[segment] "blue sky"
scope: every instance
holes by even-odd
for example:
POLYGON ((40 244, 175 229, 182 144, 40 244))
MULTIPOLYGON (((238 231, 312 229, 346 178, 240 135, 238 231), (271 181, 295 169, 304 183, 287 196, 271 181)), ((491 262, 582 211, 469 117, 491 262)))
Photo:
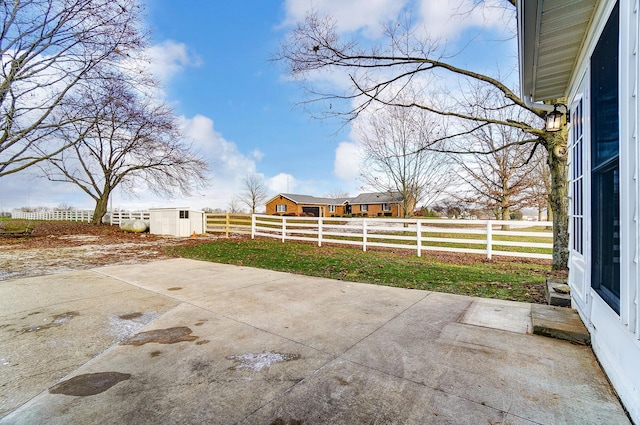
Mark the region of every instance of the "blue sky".
MULTIPOLYGON (((358 179, 357 140, 348 127, 341 129, 341 123, 314 120, 296 103, 302 100, 302 90, 283 75, 283 65, 269 61, 293 22, 302 18, 312 2, 308 0, 198 1, 146 0, 146 23, 152 34, 152 68, 163 84, 162 97, 171 104, 185 127, 185 132, 199 152, 209 160, 212 180, 208 188, 189 198, 166 199, 140 194, 136 197, 116 191, 113 207, 132 209, 160 206, 178 206, 226 208, 231 198, 242 189, 242 178, 251 172, 263 175, 271 193, 288 192, 322 196, 331 191, 340 190, 356 195, 363 185, 358 179)), ((498 17, 474 14, 463 19, 451 18, 456 9, 453 3, 439 0, 314 0, 313 5, 319 12, 335 15, 339 29, 345 33, 375 41, 379 33, 379 23, 407 10, 423 21, 431 34, 449 40, 450 46, 465 45, 469 34, 477 34, 476 28, 481 25, 490 27, 483 33, 486 38, 505 36, 494 32, 491 27, 505 27, 498 17)), ((0 211, 18 207, 57 206, 64 203, 79 208, 93 208, 92 200, 70 184, 53 184, 26 174, 0 178, 0 211)), ((472 66, 481 60, 495 68, 497 61, 504 61, 509 69, 515 60, 512 42, 497 57, 488 55, 486 50, 468 49, 456 59, 472 66)), ((467 4, 474 0, 458 0, 467 4)))

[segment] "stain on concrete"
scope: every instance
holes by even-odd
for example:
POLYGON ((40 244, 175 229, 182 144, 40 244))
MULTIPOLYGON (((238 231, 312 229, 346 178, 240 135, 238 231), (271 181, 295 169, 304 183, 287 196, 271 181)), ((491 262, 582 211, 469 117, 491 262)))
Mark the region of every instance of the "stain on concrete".
POLYGON ((129 345, 140 346, 149 343, 168 344, 172 344, 180 342, 188 342, 197 340, 200 337, 190 335, 193 331, 189 328, 184 326, 182 327, 176 327, 164 329, 160 329, 143 332, 136 334, 120 343, 120 345, 129 345))
POLYGON ((75 317, 79 316, 81 314, 76 311, 69 311, 64 313, 52 316, 52 320, 51 322, 40 325, 31 326, 27 328, 23 329, 21 333, 25 333, 36 332, 60 326, 68 322, 75 317))
POLYGON ((246 354, 228 356, 227 360, 233 360, 237 363, 228 370, 235 370, 248 369, 258 373, 261 369, 268 368, 272 365, 278 363, 296 360, 300 358, 300 354, 269 352, 263 352, 261 353, 244 353, 246 354))
POLYGON ((201 345, 206 344, 210 342, 209 340, 200 340, 195 342, 196 345, 201 345))
POLYGON ((183 289, 182 287, 170 287, 172 288, 167 288, 168 291, 177 291, 183 289))
POLYGON ((143 316, 143 313, 139 312, 134 312, 132 313, 124 314, 119 316, 120 319, 127 320, 132 320, 143 316))
POLYGON ((278 418, 269 424, 272 425, 303 425, 303 421, 292 419, 290 419, 287 421, 281 418, 278 418))
POLYGON ((74 396, 89 396, 99 394, 109 389, 120 382, 128 380, 131 376, 130 374, 115 372, 102 372, 79 375, 57 384, 49 389, 49 393, 54 394, 60 394, 74 396))
POLYGON ((211 366, 208 363, 200 361, 196 361, 191 364, 191 371, 194 372, 198 372, 206 370, 211 366))
POLYGON ((336 376, 335 378, 341 386, 347 386, 351 384, 346 380, 340 377, 336 376))
POLYGON ((162 351, 157 350, 150 353, 151 358, 152 357, 156 357, 160 355, 161 353, 162 355, 162 351))

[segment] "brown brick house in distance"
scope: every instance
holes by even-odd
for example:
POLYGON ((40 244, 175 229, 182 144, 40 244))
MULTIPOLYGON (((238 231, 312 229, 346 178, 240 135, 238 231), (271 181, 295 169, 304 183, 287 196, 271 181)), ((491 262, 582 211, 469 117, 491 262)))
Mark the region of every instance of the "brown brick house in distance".
POLYGON ((404 212, 402 206, 402 196, 397 193, 392 194, 386 193, 363 193, 355 197, 334 199, 295 194, 282 193, 277 195, 266 203, 266 215, 312 216, 319 217, 344 216, 348 215, 374 217, 380 216, 397 217, 402 217, 404 212))

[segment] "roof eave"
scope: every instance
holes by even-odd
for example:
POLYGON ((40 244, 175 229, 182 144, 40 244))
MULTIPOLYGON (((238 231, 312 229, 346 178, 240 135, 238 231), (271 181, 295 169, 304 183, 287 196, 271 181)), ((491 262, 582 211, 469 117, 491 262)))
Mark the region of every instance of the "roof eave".
POLYGON ((586 38, 598 0, 520 0, 517 7, 518 21, 518 38, 521 96, 527 101, 547 101, 567 96, 572 75, 576 68, 579 55, 586 38))

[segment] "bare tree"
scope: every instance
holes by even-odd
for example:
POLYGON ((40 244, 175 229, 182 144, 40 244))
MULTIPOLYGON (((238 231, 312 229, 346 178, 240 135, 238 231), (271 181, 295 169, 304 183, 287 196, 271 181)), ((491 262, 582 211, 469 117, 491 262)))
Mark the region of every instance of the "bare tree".
MULTIPOLYGON (((504 126, 488 126, 474 132, 470 137, 475 148, 488 154, 456 155, 459 171, 459 176, 469 189, 465 191, 459 190, 456 196, 466 202, 494 212, 497 219, 504 220, 509 220, 512 212, 520 209, 530 204, 530 191, 536 184, 533 174, 540 156, 531 155, 529 146, 514 143, 523 137, 522 133, 510 127, 504 126)), ((503 225, 504 230, 508 229, 508 225, 503 225)))
MULTIPOLYGON (((70 145, 53 136, 60 127, 71 123, 64 119, 67 115, 53 115, 54 111, 67 100, 78 84, 98 67, 114 67, 122 63, 122 58, 131 58, 146 44, 146 36, 140 30, 139 6, 137 0, 21 0, 0 2, 0 55, 0 176, 15 173, 58 154, 70 145)), ((100 74, 94 73, 91 78, 100 78, 100 74)))
POLYGON ((85 118, 73 121, 73 125, 60 128, 56 135, 71 147, 39 166, 49 180, 75 184, 95 200, 96 204, 92 220, 92 224, 99 224, 107 209, 109 197, 115 188, 120 186, 130 193, 145 190, 170 196, 177 193, 188 195, 193 188, 203 184, 206 180, 206 163, 183 141, 172 111, 167 105, 159 103, 132 91, 121 79, 97 80, 95 85, 88 86, 74 97, 74 105, 63 108, 58 112, 63 115, 60 119, 65 120, 81 111, 85 118))
POLYGON ((237 200, 248 207, 252 214, 255 214, 258 206, 264 203, 267 199, 267 187, 262 177, 257 174, 248 174, 243 180, 243 190, 238 197, 237 200))
POLYGON ((227 209, 229 213, 243 213, 244 211, 241 205, 241 201, 237 198, 239 197, 233 196, 230 201, 227 209))
POLYGON ((450 183, 449 159, 445 154, 421 148, 436 137, 437 128, 424 111, 417 109, 385 107, 368 117, 365 124, 356 126, 356 131, 365 156, 360 176, 366 185, 378 191, 392 194, 396 193, 402 195, 402 205, 405 217, 409 217, 418 203, 430 204, 440 196, 450 183))
MULTIPOLYGON (((288 34, 275 58, 286 63, 290 77, 301 82, 309 97, 308 102, 318 102, 325 116, 341 117, 350 122, 372 106, 383 104, 403 108, 418 108, 440 116, 447 131, 440 139, 466 138, 470 132, 491 126, 516 128, 528 136, 516 144, 542 145, 546 149, 551 176, 550 205, 554 215, 554 242, 553 269, 566 269, 568 261, 568 234, 567 135, 566 128, 559 132, 550 133, 543 129, 542 118, 547 114, 539 108, 532 107, 517 95, 515 91, 500 81, 500 76, 494 77, 455 65, 451 57, 443 54, 437 43, 420 36, 410 24, 392 22, 386 28, 384 45, 359 45, 355 40, 345 40, 341 37, 333 20, 312 11, 288 34), (312 77, 318 72, 347 72, 350 85, 346 91, 336 90, 336 84, 326 91, 317 88, 312 77), (405 102, 397 95, 407 88, 414 90, 416 85, 423 90, 438 86, 450 87, 443 97, 429 94, 422 98, 405 102), (486 93, 498 93, 500 103, 487 105, 476 102, 476 96, 466 98, 467 89, 476 90, 480 85, 486 93), (532 119, 525 122, 500 117, 495 113, 507 109, 524 110, 532 119), (471 129, 456 125, 455 121, 471 123, 471 129), (436 80, 436 84, 425 83, 427 79, 436 80)), ((506 8, 513 8, 516 2, 511 0, 504 3, 506 8)), ((473 2, 481 7, 484 2, 473 2)))
POLYGON ((549 193, 551 184, 550 175, 546 158, 546 152, 539 151, 541 152, 536 152, 536 157, 534 156, 535 167, 531 171, 531 177, 533 181, 532 185, 528 190, 528 205, 534 207, 538 210, 538 220, 541 221, 546 220, 551 221, 552 217, 552 213, 549 207, 549 193), (546 209, 547 215, 543 219, 543 213, 546 209))
POLYGON ((332 189, 326 194, 325 195, 326 198, 333 199, 340 199, 349 198, 349 193, 345 191, 338 189, 332 189))

